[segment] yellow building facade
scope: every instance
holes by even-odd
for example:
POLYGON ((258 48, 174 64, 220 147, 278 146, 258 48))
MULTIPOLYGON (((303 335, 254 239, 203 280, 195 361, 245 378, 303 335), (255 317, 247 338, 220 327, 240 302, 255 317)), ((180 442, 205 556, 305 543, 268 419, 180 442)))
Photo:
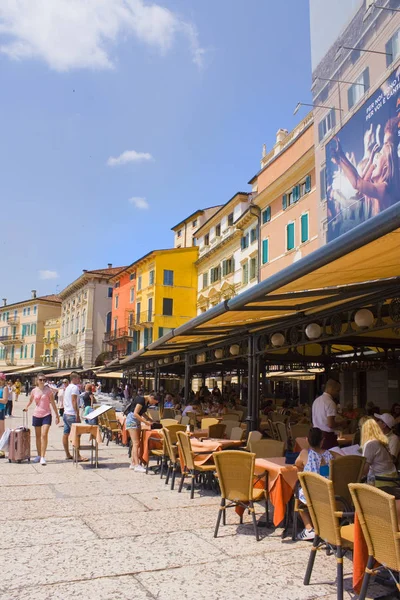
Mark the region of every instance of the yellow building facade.
POLYGON ((41 357, 43 366, 57 366, 58 360, 58 345, 60 336, 61 322, 59 318, 54 318, 50 319, 47 319, 44 324, 43 353, 41 357))
POLYGON ((197 290, 197 272, 196 263, 198 256, 198 247, 188 247, 153 251, 135 263, 136 271, 136 299, 133 330, 134 328, 133 351, 146 347, 156 339, 196 316, 197 290))

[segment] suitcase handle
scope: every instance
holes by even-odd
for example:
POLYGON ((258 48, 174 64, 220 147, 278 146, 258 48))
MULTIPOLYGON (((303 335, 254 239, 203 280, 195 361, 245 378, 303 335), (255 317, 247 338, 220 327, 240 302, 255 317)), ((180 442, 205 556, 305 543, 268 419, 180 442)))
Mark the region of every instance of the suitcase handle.
POLYGON ((28 411, 22 413, 23 415, 23 427, 27 429, 29 428, 28 425, 29 418, 28 417, 28 411))

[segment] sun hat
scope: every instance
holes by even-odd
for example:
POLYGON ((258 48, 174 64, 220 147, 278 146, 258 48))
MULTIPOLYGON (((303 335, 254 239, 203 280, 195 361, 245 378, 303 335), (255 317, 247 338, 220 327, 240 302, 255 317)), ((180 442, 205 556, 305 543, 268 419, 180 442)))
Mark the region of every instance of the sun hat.
POLYGON ((381 421, 385 423, 386 426, 390 429, 394 428, 395 422, 395 421, 392 415, 388 413, 387 413, 380 414, 374 414, 374 418, 381 421))

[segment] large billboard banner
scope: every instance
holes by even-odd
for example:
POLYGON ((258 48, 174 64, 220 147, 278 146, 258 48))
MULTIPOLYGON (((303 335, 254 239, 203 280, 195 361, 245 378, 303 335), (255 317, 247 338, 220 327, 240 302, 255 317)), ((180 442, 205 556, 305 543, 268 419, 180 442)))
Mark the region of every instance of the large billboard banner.
POLYGON ((326 146, 326 176, 328 211, 328 219, 327 240, 331 241, 361 223, 373 217, 400 200, 400 132, 399 128, 400 114, 400 70, 396 70, 385 82, 362 106, 330 142, 326 146))

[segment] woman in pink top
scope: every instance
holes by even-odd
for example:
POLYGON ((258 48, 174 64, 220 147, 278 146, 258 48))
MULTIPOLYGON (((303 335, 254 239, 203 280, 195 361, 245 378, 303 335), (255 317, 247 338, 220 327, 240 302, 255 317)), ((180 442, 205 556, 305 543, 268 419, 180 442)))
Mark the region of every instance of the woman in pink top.
POLYGON ((32 424, 35 429, 36 444, 38 456, 33 459, 33 462, 39 462, 43 465, 46 465, 45 455, 48 443, 48 434, 52 421, 51 406, 56 416, 56 424, 59 424, 59 414, 54 400, 54 396, 50 387, 45 385, 46 379, 43 373, 39 373, 37 377, 37 386, 32 390, 28 404, 24 410, 25 413, 34 401, 36 406, 33 413, 32 424))

